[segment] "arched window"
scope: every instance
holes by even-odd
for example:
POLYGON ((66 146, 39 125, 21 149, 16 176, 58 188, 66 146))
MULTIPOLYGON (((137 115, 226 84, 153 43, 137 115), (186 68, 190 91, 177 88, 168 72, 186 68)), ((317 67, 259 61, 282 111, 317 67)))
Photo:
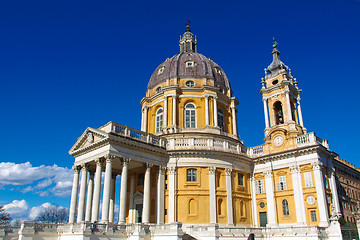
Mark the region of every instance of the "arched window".
POLYGON ((195 199, 190 199, 189 202, 188 207, 189 207, 188 211, 189 215, 196 215, 197 213, 197 208, 195 199))
POLYGON ((156 124, 155 128, 156 128, 155 132, 157 133, 161 132, 163 123, 163 109, 161 108, 159 108, 156 113, 156 124))
POLYGON ((279 101, 278 101, 274 103, 274 107, 275 119, 276 125, 281 124, 285 123, 284 122, 284 119, 282 107, 282 103, 279 101))
POLYGON ((218 124, 220 128, 220 130, 224 132, 225 130, 224 118, 224 114, 222 109, 218 108, 218 124))
POLYGON ((185 128, 196 128, 196 108, 194 104, 193 103, 189 103, 185 105, 185 128))
POLYGON ((189 168, 191 169, 187 169, 187 182, 197 182, 197 169, 189 168))
POLYGON ((162 89, 160 88, 162 87, 158 87, 156 90, 156 93, 160 93, 162 89))
POLYGON ((289 216, 289 210, 288 201, 287 200, 283 200, 282 203, 283 215, 285 216, 289 216))

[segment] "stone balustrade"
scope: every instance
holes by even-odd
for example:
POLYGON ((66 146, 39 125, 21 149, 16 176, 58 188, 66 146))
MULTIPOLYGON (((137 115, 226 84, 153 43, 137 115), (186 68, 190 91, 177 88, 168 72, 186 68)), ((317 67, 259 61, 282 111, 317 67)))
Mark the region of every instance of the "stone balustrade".
POLYGON ((311 132, 297 137, 296 140, 296 146, 299 147, 314 145, 318 144, 323 146, 328 149, 329 149, 328 141, 326 140, 324 140, 316 136, 314 132, 311 132))
POLYGON ((177 138, 168 139, 167 146, 167 150, 185 150, 189 149, 200 150, 212 150, 228 152, 235 153, 246 153, 246 148, 239 143, 239 142, 228 140, 222 138, 210 137, 179 137, 177 138))
POLYGON ((121 136, 134 140, 160 147, 165 148, 166 146, 166 139, 162 137, 156 136, 156 135, 137 130, 130 127, 118 124, 114 122, 110 122, 109 125, 103 130, 107 130, 112 133, 121 136))

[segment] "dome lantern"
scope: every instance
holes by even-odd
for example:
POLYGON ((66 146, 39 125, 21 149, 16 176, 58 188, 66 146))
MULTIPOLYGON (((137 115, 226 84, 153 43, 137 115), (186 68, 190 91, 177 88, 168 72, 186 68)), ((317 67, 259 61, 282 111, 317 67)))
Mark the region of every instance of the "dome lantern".
POLYGON ((187 27, 186 25, 187 30, 186 31, 181 38, 181 35, 180 38, 179 45, 180 47, 180 53, 189 52, 197 52, 197 42, 196 38, 191 32, 189 24, 190 24, 190 21, 187 21, 187 27))

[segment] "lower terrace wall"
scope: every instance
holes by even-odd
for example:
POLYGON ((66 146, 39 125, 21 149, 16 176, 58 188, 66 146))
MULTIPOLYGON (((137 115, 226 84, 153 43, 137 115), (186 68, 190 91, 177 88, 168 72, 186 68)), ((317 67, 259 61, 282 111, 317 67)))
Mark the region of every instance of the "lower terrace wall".
POLYGON ((86 223, 64 224, 44 224, 32 222, 23 222, 21 227, 8 227, 0 226, 0 240, 126 240, 195 240, 247 240, 250 234, 253 234, 256 240, 268 240, 272 239, 281 240, 292 240, 296 239, 307 240, 342 240, 339 222, 335 221, 330 224, 327 228, 315 226, 291 226, 287 227, 283 226, 260 228, 228 226, 216 224, 199 225, 183 225, 182 223, 164 224, 119 224, 86 223))

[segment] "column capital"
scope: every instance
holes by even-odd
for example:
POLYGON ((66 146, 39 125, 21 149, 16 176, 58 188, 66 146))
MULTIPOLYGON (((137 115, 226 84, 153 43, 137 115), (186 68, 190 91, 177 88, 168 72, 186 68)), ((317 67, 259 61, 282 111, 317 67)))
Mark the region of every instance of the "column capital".
POLYGON ((314 171, 315 170, 321 170, 322 166, 323 168, 323 163, 319 162, 313 162, 314 163, 311 163, 314 171))
POLYGON ((272 170, 266 170, 268 171, 264 171, 264 174, 265 178, 272 178, 273 177, 273 173, 272 170))
POLYGON ((98 157, 95 161, 96 165, 98 165, 102 166, 102 163, 105 161, 103 159, 99 158, 98 157))
POLYGON ((150 172, 152 167, 153 167, 153 164, 146 163, 146 165, 145 163, 146 172, 150 172))
POLYGON ((285 87, 284 91, 287 95, 288 94, 290 93, 290 89, 287 87, 285 87))
POLYGON ((129 158, 122 158, 121 161, 122 166, 128 166, 129 162, 130 164, 131 159, 129 158))
POLYGON ((168 167, 168 170, 169 174, 175 174, 176 170, 176 167, 174 166, 170 166, 172 167, 168 167))
POLYGON ((263 102, 267 101, 268 98, 267 97, 263 97, 262 100, 263 102))
POLYGON ((149 108, 149 106, 147 105, 143 105, 142 109, 144 110, 149 108))
POLYGON ((217 96, 213 95, 212 94, 212 98, 215 100, 219 99, 218 98, 217 96))
POLYGON ((112 162, 115 158, 115 156, 110 154, 105 155, 105 158, 106 162, 112 162))
POLYGON ((175 93, 170 95, 168 95, 174 98, 177 98, 177 94, 175 93))
POLYGON ((290 166, 290 170, 292 174, 299 173, 300 173, 300 166, 296 165, 292 165, 294 166, 290 166))
POLYGON ((81 166, 79 165, 75 165, 71 168, 73 168, 74 172, 78 174, 80 172, 81 166))
POLYGON ((206 94, 203 95, 204 98, 207 99, 211 96, 210 95, 206 93, 206 94))
POLYGON ((216 170, 216 167, 209 167, 209 174, 215 174, 216 170))
POLYGON ((89 164, 88 163, 84 163, 82 164, 81 165, 81 169, 88 171, 89 171, 89 164))
POLYGON ((165 173, 166 167, 160 166, 158 166, 158 170, 159 174, 164 175, 165 173))
POLYGON ((225 170, 226 176, 231 176, 232 170, 231 168, 226 168, 225 170))
POLYGON ((163 99, 167 100, 168 96, 169 95, 165 95, 164 94, 163 99))

